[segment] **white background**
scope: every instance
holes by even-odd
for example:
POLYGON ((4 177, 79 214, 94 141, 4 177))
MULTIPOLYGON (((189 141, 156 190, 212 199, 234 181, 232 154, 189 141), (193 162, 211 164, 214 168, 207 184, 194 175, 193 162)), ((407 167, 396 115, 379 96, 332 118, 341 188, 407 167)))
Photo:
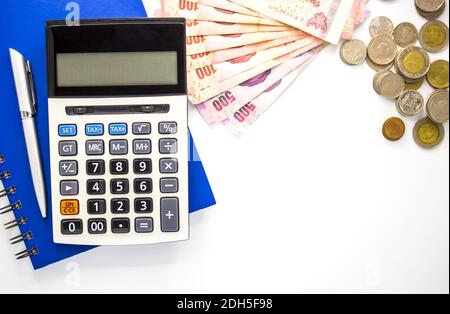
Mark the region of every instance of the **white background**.
MULTIPOLYGON (((416 146, 412 137, 412 128, 417 118, 407 119, 407 134, 399 143, 389 143, 382 137, 381 126, 386 118, 397 115, 393 102, 381 98, 372 89, 373 71, 366 65, 350 67, 341 63, 337 47, 328 47, 299 78, 294 85, 251 130, 243 140, 236 140, 222 128, 210 130, 195 110, 191 110, 190 125, 217 197, 218 205, 203 212, 192 215, 191 240, 184 243, 137 247, 102 247, 34 273, 29 262, 17 262, 12 258, 17 249, 9 246, 7 239, 13 234, 0 230, 0 252, 2 263, 0 270, 0 292, 89 292, 222 293, 383 292, 449 292, 449 136, 436 150, 426 151, 416 146)), ((373 16, 387 15, 396 23, 409 20, 419 27, 425 22, 416 12, 412 0, 379 1, 371 0, 369 6, 373 16)), ((356 37, 368 41, 369 19, 356 33, 356 37)), ((431 90, 428 86, 422 90, 427 96, 431 90)), ((448 25, 448 9, 443 17, 448 25)))

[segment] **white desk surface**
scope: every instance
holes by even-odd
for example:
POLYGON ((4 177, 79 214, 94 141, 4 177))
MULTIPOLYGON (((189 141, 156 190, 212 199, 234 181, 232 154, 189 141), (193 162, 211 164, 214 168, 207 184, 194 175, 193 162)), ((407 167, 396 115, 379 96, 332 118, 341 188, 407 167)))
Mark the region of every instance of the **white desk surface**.
MULTIPOLYGON (((191 110, 190 124, 217 198, 218 205, 203 212, 192 215, 191 240, 184 243, 138 247, 103 247, 59 263, 37 272, 33 271, 29 262, 17 262, 12 258, 17 249, 9 246, 7 239, 12 234, 0 229, 0 252, 2 263, 0 270, 0 292, 98 292, 217 293, 388 292, 449 292, 449 128, 445 126, 447 135, 441 147, 431 151, 422 150, 413 142, 412 129, 417 118, 406 119, 408 135, 398 143, 386 142, 379 129, 386 118, 397 114, 393 102, 381 98, 372 89, 373 72, 366 64, 352 68, 340 62, 338 48, 329 46, 301 76, 294 85, 253 128, 243 140, 236 140, 222 128, 210 130, 195 110, 191 110)), ((416 13, 412 1, 386 1, 370 0, 372 16, 387 15, 396 23, 409 20, 419 27, 426 21, 416 13)), ((369 41, 368 26, 370 19, 355 33, 357 37, 369 41)), ((448 8, 443 18, 448 23, 448 8)), ((427 95, 431 90, 428 86, 423 91, 427 95)), ((439 56, 447 59, 448 51, 439 56)))

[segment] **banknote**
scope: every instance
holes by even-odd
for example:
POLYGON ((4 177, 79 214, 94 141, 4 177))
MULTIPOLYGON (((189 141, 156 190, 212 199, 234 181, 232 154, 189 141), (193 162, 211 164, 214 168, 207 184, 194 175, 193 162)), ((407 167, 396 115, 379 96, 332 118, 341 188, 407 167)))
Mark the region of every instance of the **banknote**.
POLYGON ((185 0, 162 0, 162 11, 157 10, 154 14, 155 16, 168 17, 183 17, 192 20, 198 20, 222 22, 250 24, 276 25, 284 27, 283 23, 255 16, 250 16, 205 5, 198 3, 185 0))
POLYGON ((188 71, 190 71, 210 65, 222 63, 232 59, 247 55, 253 53, 268 49, 304 38, 304 37, 308 35, 303 34, 296 36, 289 36, 285 38, 267 41, 250 45, 243 46, 239 47, 220 50, 212 52, 203 53, 187 56, 187 65, 188 71))
POLYGON ((259 13, 232 2, 228 0, 190 0, 193 2, 198 2, 198 3, 217 8, 225 10, 242 14, 247 15, 260 17, 264 18, 268 18, 267 17, 259 13))
POLYGON ((359 10, 361 6, 361 0, 355 0, 350 15, 347 20, 344 27, 341 38, 345 40, 351 40, 353 37, 353 32, 356 25, 356 18, 358 14, 359 10))
POLYGON ((355 0, 233 0, 231 1, 270 17, 275 20, 279 21, 297 28, 324 40, 333 44, 337 44, 341 37, 346 21, 350 15, 355 0))
POLYGON ((367 7, 368 0, 356 0, 354 5, 350 16, 347 21, 342 34, 342 39, 347 40, 351 40, 353 37, 353 33, 354 29, 364 22, 364 20, 368 17, 370 13, 367 7))
POLYGON ((265 50, 245 55, 219 64, 206 66, 187 73, 188 83, 188 90, 190 93, 207 88, 207 87, 219 84, 223 81, 266 62, 302 48, 311 44, 316 43, 318 45, 323 43, 322 41, 312 36, 307 36, 299 40, 265 50))
POLYGON ((284 62, 308 51, 320 45, 315 43, 310 45, 285 55, 274 59, 264 63, 247 71, 241 73, 233 77, 223 81, 218 84, 208 87, 199 91, 188 93, 189 100, 195 105, 199 104, 220 94, 223 93, 236 86, 284 62))
POLYGON ((208 52, 243 46, 277 39, 286 38, 292 36, 297 36, 304 33, 300 31, 283 31, 281 32, 264 32, 243 34, 225 35, 197 36, 190 36, 186 38, 187 55, 191 55, 208 52))
POLYGON ((317 50, 311 50, 293 58, 285 61, 275 67, 266 70, 246 81, 198 105, 197 106, 198 111, 209 125, 213 126, 221 122, 227 118, 240 108, 263 92, 282 78, 314 56, 317 52, 317 50))
POLYGON ((241 138, 256 121, 266 112, 293 83, 303 71, 313 60, 318 54, 316 54, 306 61, 296 69, 272 85, 254 99, 243 106, 236 111, 223 121, 222 123, 232 134, 238 138, 241 138))
POLYGON ((241 24, 218 22, 208 21, 190 20, 186 20, 186 32, 187 36, 212 35, 218 35, 241 34, 247 33, 266 32, 274 32, 294 30, 294 28, 287 26, 278 26, 255 24, 241 24))

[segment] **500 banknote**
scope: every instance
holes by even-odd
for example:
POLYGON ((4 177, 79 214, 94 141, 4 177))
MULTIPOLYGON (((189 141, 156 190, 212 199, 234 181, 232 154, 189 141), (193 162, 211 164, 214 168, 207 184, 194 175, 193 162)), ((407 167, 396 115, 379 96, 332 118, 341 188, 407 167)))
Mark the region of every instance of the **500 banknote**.
POLYGON ((341 37, 346 22, 350 15, 355 0, 231 0, 234 2, 270 17, 275 20, 279 21, 297 28, 333 44, 337 44, 341 37))
POLYGON ((324 42, 312 36, 307 36, 297 41, 246 55, 215 65, 211 65, 188 72, 188 90, 190 93, 218 84, 223 81, 273 59, 274 59, 315 43, 318 45, 324 42))
POLYGON ((232 134, 238 138, 241 138, 249 129, 281 96, 292 84, 304 70, 313 60, 318 54, 315 54, 296 69, 284 77, 279 80, 254 99, 234 112, 231 116, 225 119, 222 123, 232 134))
POLYGON ((278 81, 295 69, 313 57, 318 52, 315 50, 310 50, 296 57, 286 61, 275 67, 267 70, 236 86, 228 90, 197 106, 198 111, 209 125, 213 126, 221 122, 233 114, 237 110, 262 93, 278 81))

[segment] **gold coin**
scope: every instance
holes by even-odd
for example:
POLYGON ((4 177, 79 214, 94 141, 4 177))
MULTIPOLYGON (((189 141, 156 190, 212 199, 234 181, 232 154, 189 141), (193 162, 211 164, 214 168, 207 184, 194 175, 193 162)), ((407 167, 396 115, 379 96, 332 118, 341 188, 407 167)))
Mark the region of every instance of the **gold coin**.
POLYGON ((406 22, 400 24, 395 28, 394 33, 394 39, 397 44, 401 47, 406 47, 414 45, 417 41, 419 36, 417 29, 413 24, 406 22))
POLYGON ((418 80, 415 82, 405 82, 405 90, 419 90, 422 86, 424 82, 424 81, 423 77, 422 79, 418 80))
POLYGON ((448 46, 449 40, 449 31, 448 26, 443 23, 439 21, 428 21, 421 29, 419 36, 419 40, 422 47, 426 50, 433 53, 439 52, 443 50, 448 46))
POLYGON ((353 39, 355 40, 350 40, 343 43, 340 50, 340 56, 343 61, 347 64, 352 65, 356 65, 362 63, 366 59, 367 53, 367 49, 364 43, 360 40, 353 39))
POLYGON ((429 149, 433 148, 439 145, 443 140, 445 135, 445 131, 441 124, 437 124, 428 118, 426 118, 417 122, 414 128, 413 134, 415 142, 420 146, 424 148, 429 149))
POLYGON ((444 60, 437 60, 431 64, 430 69, 427 75, 427 79, 430 85, 436 89, 445 89, 449 87, 449 62, 444 60))
POLYGON ((394 40, 390 37, 386 35, 381 35, 372 39, 368 46, 368 55, 372 62, 378 65, 387 65, 394 61, 397 53, 397 46, 394 40))
POLYGON ((379 16, 381 17, 377 17, 372 20, 369 27, 369 31, 372 37, 376 37, 382 35, 391 36, 394 30, 394 26, 391 20, 388 18, 384 16, 379 16))
POLYGON ((405 124, 401 119, 396 117, 392 117, 385 121, 382 130, 383 135, 387 140, 392 141, 397 141, 401 139, 404 135, 406 130, 405 124))
POLYGON ((403 49, 398 55, 396 59, 396 67, 401 75, 409 82, 418 80, 424 77, 427 73, 430 67, 430 60, 427 52, 423 49, 415 46, 411 46, 403 49))
POLYGON ((449 92, 446 90, 438 90, 433 92, 429 99, 427 103, 427 109, 428 117, 435 122, 441 124, 447 123, 449 120, 449 92))

